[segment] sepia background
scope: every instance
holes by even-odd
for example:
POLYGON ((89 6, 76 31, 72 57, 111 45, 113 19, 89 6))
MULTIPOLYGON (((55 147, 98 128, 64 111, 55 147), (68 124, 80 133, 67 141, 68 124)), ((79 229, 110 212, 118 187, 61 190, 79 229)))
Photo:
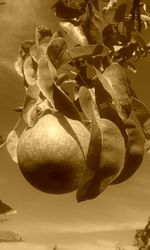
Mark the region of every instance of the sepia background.
MULTIPOLYGON (((144 226, 150 214, 150 155, 145 155, 143 163, 134 175, 127 181, 121 184, 109 186, 106 191, 97 198, 93 200, 80 203, 76 201, 75 192, 64 195, 51 195, 40 192, 31 186, 23 177, 17 165, 13 163, 5 148, 0 153, 0 199, 7 203, 17 210, 18 214, 9 217, 7 222, 0 224, 0 231, 12 231, 19 234, 22 238, 24 242, 16 243, 0 243, 0 249, 5 250, 46 250, 51 249, 56 244, 58 249, 75 250, 106 250, 113 249, 115 245, 119 242, 124 246, 129 246, 133 244, 133 239, 136 229, 144 226)), ((7 0, 7 4, 0 7, 0 134, 6 136, 13 127, 19 115, 12 110, 16 107, 21 106, 24 94, 24 90, 21 79, 14 70, 14 62, 16 61, 20 43, 28 39, 34 39, 34 33, 36 25, 49 25, 54 32, 58 25, 50 12, 50 6, 55 1, 49 0, 7 0)), ((150 58, 143 58, 137 65, 137 75, 129 74, 129 75, 137 94, 150 109, 150 58)))

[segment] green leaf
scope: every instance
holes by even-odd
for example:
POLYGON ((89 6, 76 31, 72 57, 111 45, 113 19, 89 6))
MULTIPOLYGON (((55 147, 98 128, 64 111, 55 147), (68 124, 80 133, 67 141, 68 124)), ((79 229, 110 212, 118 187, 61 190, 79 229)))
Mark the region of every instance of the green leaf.
POLYGON ((23 67, 25 79, 28 84, 31 85, 35 85, 37 80, 36 72, 36 68, 35 67, 34 62, 31 56, 29 56, 25 59, 24 63, 24 67, 23 67))
POLYGON ((19 139, 17 134, 15 130, 12 130, 8 135, 7 137, 6 144, 8 152, 10 155, 13 161, 17 163, 18 162, 17 155, 17 149, 18 141, 19 139))
POLYGON ((61 22, 59 23, 61 27, 71 38, 72 39, 77 43, 75 44, 78 44, 82 46, 88 45, 88 41, 85 35, 81 26, 76 26, 69 22, 61 22))
POLYGON ((96 73, 98 78, 106 90, 111 96, 114 102, 119 115, 123 120, 127 118, 129 115, 131 111, 132 105, 132 101, 128 86, 127 80, 125 76, 124 72, 122 68, 119 64, 115 63, 116 64, 112 64, 106 68, 103 74, 95 68, 96 73))
POLYGON ((42 55, 38 64, 37 75, 37 84, 39 88, 42 93, 49 101, 53 106, 53 83, 56 78, 57 80, 57 72, 55 68, 54 67, 46 54, 45 54, 43 55, 42 55))
POLYGON ((137 99, 138 98, 132 97, 132 101, 133 111, 135 114, 141 126, 145 136, 146 140, 146 148, 147 152, 150 152, 150 112, 149 110, 144 103, 137 99))
POLYGON ((76 120, 82 121, 78 110, 75 105, 68 96, 64 93, 62 89, 54 83, 53 86, 53 95, 54 105, 57 110, 61 113, 69 118, 76 120))
POLYGON ((122 182, 130 178, 137 170, 141 164, 143 160, 144 150, 144 141, 145 143, 144 137, 141 132, 138 125, 136 118, 132 112, 130 116, 125 122, 125 126, 127 134, 126 149, 126 155, 124 167, 122 171, 118 177, 114 180, 112 184, 117 184, 122 182))

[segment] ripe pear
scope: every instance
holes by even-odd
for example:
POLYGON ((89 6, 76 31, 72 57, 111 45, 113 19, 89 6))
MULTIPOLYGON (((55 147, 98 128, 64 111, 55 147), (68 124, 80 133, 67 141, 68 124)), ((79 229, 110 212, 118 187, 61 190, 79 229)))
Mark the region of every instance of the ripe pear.
POLYGON ((54 194, 62 194, 70 192, 76 190, 86 164, 86 157, 90 138, 90 134, 87 128, 79 121, 70 119, 59 113, 54 114, 47 114, 41 117, 33 127, 27 128, 23 131, 20 137, 17 148, 18 163, 23 175, 30 184, 36 188, 44 192, 54 194))

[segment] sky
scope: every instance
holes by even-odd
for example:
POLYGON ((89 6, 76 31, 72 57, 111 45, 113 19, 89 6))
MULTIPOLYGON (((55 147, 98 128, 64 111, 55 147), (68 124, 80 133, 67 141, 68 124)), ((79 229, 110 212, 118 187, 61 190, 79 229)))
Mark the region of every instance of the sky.
MULTIPOLYGON (((75 192, 63 195, 52 195, 44 193, 32 187, 24 178, 21 173, 17 164, 13 162, 5 149, 0 151, 0 198, 19 212, 18 214, 8 217, 8 221, 0 225, 0 230, 12 231, 19 234, 23 238, 24 242, 16 243, 0 243, 3 250, 49 250, 56 244, 58 249, 75 250, 83 249, 90 250, 111 250, 119 242, 128 249, 132 250, 133 237, 136 229, 144 227, 150 214, 150 176, 150 155, 145 155, 144 160, 137 172, 126 182, 116 185, 109 186, 100 196, 93 200, 77 203, 75 192)), ((53 1, 27 0, 8 0, 7 5, 3 5, 0 10, 0 28, 1 32, 0 43, 0 115, 1 119, 0 126, 0 134, 6 136, 12 129, 17 119, 18 114, 13 111, 14 107, 21 106, 24 94, 24 89, 22 85, 22 80, 17 74, 14 69, 14 65, 21 42, 28 39, 34 39, 34 30, 37 25, 45 24, 50 26, 52 30, 56 29, 57 24, 54 17, 50 13, 50 4, 53 1)), ((137 75, 128 74, 138 95, 150 109, 150 100, 149 96, 150 88, 149 84, 150 74, 150 58, 144 58, 141 62, 137 64, 137 75)))

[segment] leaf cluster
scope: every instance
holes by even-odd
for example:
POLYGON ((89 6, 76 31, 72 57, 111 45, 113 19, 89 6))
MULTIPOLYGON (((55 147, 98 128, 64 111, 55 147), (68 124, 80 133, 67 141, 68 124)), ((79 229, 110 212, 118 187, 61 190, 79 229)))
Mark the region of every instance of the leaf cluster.
MULTIPOLYGON (((124 66, 135 72, 136 69, 133 63, 143 55, 148 55, 149 51, 149 46, 142 37, 141 30, 147 28, 150 19, 146 3, 141 7, 144 12, 141 16, 142 27, 140 31, 136 21, 132 14, 133 6, 129 7, 127 0, 121 1, 112 0, 105 2, 105 6, 100 5, 99 0, 58 0, 52 8, 52 10, 59 19, 60 23, 61 31, 57 31, 52 34, 50 28, 46 26, 40 26, 36 28, 34 41, 25 41, 20 48, 18 59, 15 65, 17 71, 23 78, 23 82, 26 93, 22 107, 15 109, 28 127, 33 127, 38 120, 47 112, 52 114, 59 112, 68 118, 80 121, 90 131, 90 139, 85 168, 77 190, 77 198, 78 202, 97 197, 108 185, 120 183, 131 177, 136 171, 142 162, 145 149, 150 151, 150 113, 147 107, 138 99, 133 90, 131 85, 124 72, 124 66), (71 45, 67 42, 70 37, 73 41, 71 45)), ((8 151, 12 156, 13 160, 17 162, 16 149, 18 140, 17 129, 19 122, 8 136, 6 142, 8 151)))

